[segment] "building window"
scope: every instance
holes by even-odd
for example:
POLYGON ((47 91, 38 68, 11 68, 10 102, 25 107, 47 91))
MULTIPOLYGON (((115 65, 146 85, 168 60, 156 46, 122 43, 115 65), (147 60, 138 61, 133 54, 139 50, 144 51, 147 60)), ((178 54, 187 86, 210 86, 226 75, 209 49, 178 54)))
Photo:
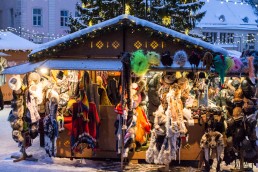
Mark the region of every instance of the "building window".
POLYGON ((248 33, 247 38, 247 43, 254 43, 255 41, 255 33, 248 33))
POLYGON ((42 10, 40 9, 33 9, 33 26, 42 26, 42 10))
POLYGON ((60 26, 68 26, 67 21, 68 23, 68 11, 64 10, 63 9, 60 13, 60 26))
POLYGON ((227 43, 233 43, 234 41, 233 40, 234 34, 232 33, 227 33, 227 43))
POLYGON ((206 38, 208 41, 208 42, 213 43, 215 43, 217 40, 217 32, 203 32, 203 34, 206 38))
POLYGON ((234 35, 233 33, 220 33, 220 43, 233 43, 233 39, 234 35))
POLYGON ((14 9, 12 7, 10 10, 10 20, 11 18, 10 22, 11 20, 11 25, 9 26, 14 27, 14 9))

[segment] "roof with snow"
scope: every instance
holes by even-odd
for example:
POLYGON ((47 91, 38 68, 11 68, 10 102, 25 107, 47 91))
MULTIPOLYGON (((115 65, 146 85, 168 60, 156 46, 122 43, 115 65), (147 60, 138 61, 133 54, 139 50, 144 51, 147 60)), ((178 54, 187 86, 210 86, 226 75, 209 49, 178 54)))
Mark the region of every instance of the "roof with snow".
POLYGON ((25 51, 34 49, 38 47, 38 44, 36 44, 21 37, 17 35, 12 33, 13 32, 0 32, 0 50, 20 50, 25 51))
POLYGON ((10 55, 0 52, 0 57, 9 56, 10 56, 10 55))
POLYGON ((250 30, 257 30, 258 28, 258 17, 255 13, 255 9, 250 4, 243 2, 239 0, 231 1, 225 2, 227 1, 215 0, 208 0, 210 1, 206 1, 205 5, 201 8, 201 11, 206 11, 206 14, 196 26, 199 27, 207 27, 214 28, 229 29, 250 30))
POLYGON ((68 49, 67 47, 63 48, 63 44, 66 43, 70 43, 72 44, 78 40, 81 40, 77 38, 85 39, 90 38, 86 36, 91 34, 89 33, 93 33, 100 32, 111 26, 121 25, 121 20, 122 21, 126 21, 122 23, 123 26, 127 27, 131 26, 137 28, 137 27, 141 27, 150 29, 154 32, 159 33, 161 33, 165 35, 169 38, 174 38, 179 39, 187 44, 194 45, 194 46, 201 47, 206 50, 219 53, 226 54, 227 54, 227 50, 224 49, 203 41, 201 40, 178 32, 164 27, 153 23, 133 16, 124 14, 109 20, 100 23, 84 29, 78 31, 65 36, 60 38, 46 43, 41 45, 37 48, 32 51, 29 55, 29 59, 31 60, 35 60, 35 58, 42 57, 50 56, 49 52, 54 53, 52 52, 57 53, 57 49, 59 48, 68 49))

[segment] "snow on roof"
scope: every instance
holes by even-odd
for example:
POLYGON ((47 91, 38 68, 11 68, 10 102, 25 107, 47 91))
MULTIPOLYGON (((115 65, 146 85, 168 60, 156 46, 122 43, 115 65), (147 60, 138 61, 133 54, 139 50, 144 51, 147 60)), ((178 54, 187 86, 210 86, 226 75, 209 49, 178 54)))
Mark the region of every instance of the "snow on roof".
POLYGON ((206 11, 205 15, 197 25, 197 27, 222 27, 226 29, 245 29, 256 30, 258 29, 256 21, 258 18, 253 8, 250 4, 246 3, 241 3, 236 1, 232 2, 232 1, 221 3, 223 1, 219 0, 211 0, 207 2, 206 2, 204 6, 201 9, 201 11, 206 11))
POLYGON ((234 50, 228 50, 229 54, 229 56, 241 58, 239 57, 243 54, 241 52, 234 50))
POLYGON ((32 42, 20 37, 16 35, 11 32, 0 32, 0 50, 31 50, 38 47, 38 44, 36 44, 32 42))
POLYGON ((153 23, 130 15, 124 14, 109 20, 100 23, 84 29, 78 31, 67 35, 58 39, 51 41, 41 45, 30 53, 29 56, 36 53, 52 47, 65 42, 81 37, 81 36, 91 32, 100 30, 104 28, 118 23, 120 20, 127 19, 134 23, 143 27, 147 27, 157 31, 160 32, 165 33, 171 36, 188 42, 195 45, 200 46, 206 49, 210 50, 214 52, 218 52, 223 54, 227 54, 227 50, 224 49, 198 39, 178 32, 164 27, 153 23))
POLYGON ((10 56, 10 55, 0 52, 0 57, 9 56, 10 56))

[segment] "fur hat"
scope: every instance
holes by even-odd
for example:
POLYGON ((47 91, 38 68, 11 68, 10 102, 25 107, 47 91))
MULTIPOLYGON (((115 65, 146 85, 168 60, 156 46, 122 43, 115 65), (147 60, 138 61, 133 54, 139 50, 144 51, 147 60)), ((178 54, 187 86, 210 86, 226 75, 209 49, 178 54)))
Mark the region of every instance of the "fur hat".
POLYGON ((163 74, 163 79, 166 84, 172 84, 177 81, 176 74, 175 72, 166 72, 164 76, 163 74))
POLYGON ((20 76, 21 75, 15 75, 11 77, 8 82, 9 87, 13 90, 18 91, 22 86, 22 82, 20 76))
POLYGON ((234 62, 234 66, 231 68, 229 72, 236 73, 234 72, 239 72, 240 71, 243 64, 239 58, 235 57, 230 57, 232 58, 234 62))
POLYGON ((255 86, 252 82, 247 76, 241 83, 241 87, 243 91, 244 96, 248 98, 253 98, 255 94, 256 90, 255 86))
POLYGON ((167 52, 162 53, 161 58, 161 62, 163 66, 171 66, 173 62, 173 58, 171 56, 169 51, 165 51, 167 52))
POLYGON ((242 108, 240 107, 235 107, 233 110, 233 119, 237 120, 238 119, 243 117, 243 115, 242 108))
POLYGON ((29 87, 29 91, 33 97, 37 98, 37 104, 41 104, 43 101, 43 96, 41 84, 36 84, 38 85, 34 84, 29 87))
POLYGON ((149 65, 152 66, 159 66, 160 64, 160 55, 157 53, 153 51, 148 51, 146 55, 146 56, 148 60, 149 65))
POLYGON ((230 84, 232 86, 237 90, 239 87, 241 83, 241 80, 238 78, 234 78, 230 84))
POLYGON ((206 77, 204 72, 199 72, 199 78, 201 79, 205 79, 206 77))
POLYGON ((238 88, 235 92, 234 96, 234 100, 233 101, 237 103, 241 103, 242 102, 244 97, 243 92, 241 88, 238 88))
POLYGON ((183 67, 184 66, 186 62, 188 57, 187 56, 186 52, 184 50, 180 50, 176 52, 174 56, 174 62, 181 67, 183 67))
POLYGON ((17 142, 21 142, 21 144, 24 140, 24 138, 22 136, 21 131, 17 130, 13 130, 12 133, 13 140, 17 142))
POLYGON ((22 118, 24 114, 24 106, 19 107, 17 110, 12 109, 14 110, 12 112, 13 114, 16 118, 22 118))
POLYGON ((246 137, 242 142, 243 152, 243 156, 244 158, 249 160, 254 158, 256 155, 256 151, 254 147, 252 145, 251 141, 246 139, 246 137))
POLYGON ((189 57, 188 61, 189 61, 191 65, 194 65, 194 67, 198 68, 200 62, 200 58, 199 54, 195 53, 197 52, 192 51, 192 53, 189 57))
POLYGON ((28 79, 29 84, 31 84, 33 81, 36 85, 37 84, 40 82, 40 78, 41 78, 39 74, 35 72, 33 72, 29 74, 28 79))
POLYGON ((60 70, 57 74, 56 77, 57 79, 62 80, 64 76, 64 72, 60 70))
POLYGON ((141 76, 146 74, 148 70, 149 66, 148 60, 146 56, 144 54, 143 50, 138 50, 132 53, 131 65, 132 73, 133 71, 136 75, 141 76))
POLYGON ((215 71, 219 74, 220 78, 221 84, 224 84, 224 79, 226 72, 227 68, 226 64, 226 60, 224 55, 218 55, 214 57, 213 62, 215 67, 215 71))
POLYGON ((203 66, 206 66, 206 71, 209 71, 212 64, 213 59, 213 55, 209 52, 207 52, 204 54, 203 61, 203 66))
POLYGON ((247 98, 245 98, 243 99, 244 103, 243 108, 244 112, 249 114, 253 113, 255 109, 254 108, 254 102, 251 100, 247 98))
POLYGON ((38 127, 37 123, 34 123, 30 126, 29 133, 31 137, 31 139, 35 139, 38 135, 38 127))
POLYGON ((234 61, 231 57, 225 57, 226 65, 226 72, 227 74, 230 70, 231 72, 231 69, 235 66, 234 61))
POLYGON ((59 99, 59 95, 56 91, 52 89, 48 89, 46 93, 46 98, 50 100, 51 98, 55 98, 58 103, 59 99))
POLYGON ((67 77, 69 82, 78 82, 79 80, 79 71, 75 70, 68 70, 68 76, 67 77))
POLYGON ((19 119, 16 119, 12 122, 10 123, 13 130, 17 130, 22 131, 23 129, 23 120, 21 118, 17 118, 19 119))

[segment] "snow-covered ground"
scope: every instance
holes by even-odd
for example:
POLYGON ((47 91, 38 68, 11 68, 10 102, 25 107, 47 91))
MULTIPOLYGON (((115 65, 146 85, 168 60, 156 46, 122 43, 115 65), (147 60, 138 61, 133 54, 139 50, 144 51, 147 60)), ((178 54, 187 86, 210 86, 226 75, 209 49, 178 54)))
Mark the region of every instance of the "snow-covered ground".
MULTIPOLYGON (((26 161, 22 161, 14 163, 10 155, 20 155, 19 148, 11 136, 11 132, 12 130, 8 121, 7 120, 8 115, 11 109, 7 107, 2 111, 0 111, 0 137, 1 141, 0 148, 0 172, 47 172, 75 172, 85 171, 95 172, 112 171, 120 171, 120 162, 114 162, 110 160, 103 161, 85 160, 74 159, 73 161, 67 158, 51 158, 47 156, 44 149, 39 146, 39 136, 33 141, 32 146, 27 149, 27 154, 32 154, 34 158, 38 159, 38 162, 26 161)), ((125 168, 125 171, 143 172, 156 171, 161 166, 150 164, 131 164, 125 168)), ((182 171, 183 168, 185 172, 194 172, 198 170, 191 167, 182 167, 181 170, 176 169, 172 171, 182 171)), ((226 166, 222 165, 222 169, 228 170, 234 166, 226 166)), ((254 172, 258 172, 258 168, 254 167, 254 172)), ((210 171, 212 172, 216 170, 215 169, 210 171)))
POLYGON ((17 144, 12 138, 11 133, 12 130, 8 121, 7 120, 8 115, 11 109, 6 107, 3 111, 0 111, 0 127, 1 125, 0 134, 1 143, 0 150, 0 171, 3 172, 19 172, 17 171, 24 172, 47 172, 45 171, 52 172, 50 171, 57 172, 64 172, 93 171, 91 172, 98 171, 106 171, 107 168, 112 169, 107 171, 115 171, 119 170, 120 166, 120 162, 113 162, 111 163, 107 161, 100 161, 86 160, 81 161, 77 159, 71 160, 67 158, 51 158, 47 156, 44 149, 39 146, 39 136, 33 141, 32 146, 28 148, 26 152, 33 155, 34 159, 35 158, 39 160, 37 162, 27 161, 22 161, 14 163, 10 155, 20 155, 19 148, 17 144))

